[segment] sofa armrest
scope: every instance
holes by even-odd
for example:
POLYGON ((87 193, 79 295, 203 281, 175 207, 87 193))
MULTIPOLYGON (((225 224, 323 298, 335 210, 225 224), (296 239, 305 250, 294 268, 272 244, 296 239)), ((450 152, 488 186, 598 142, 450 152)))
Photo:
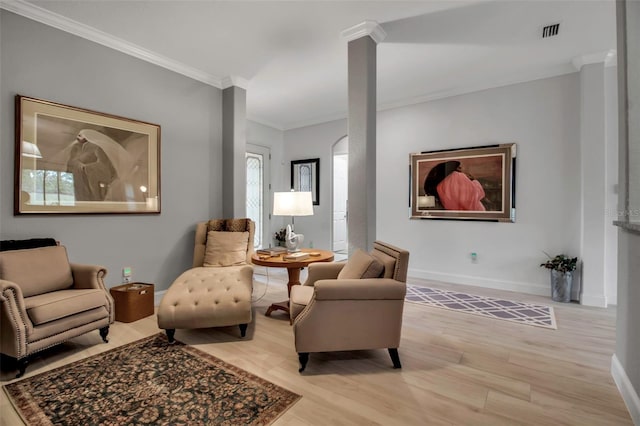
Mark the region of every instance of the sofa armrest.
POLYGON ((33 325, 27 314, 23 295, 20 287, 12 281, 0 280, 0 345, 4 354, 20 359, 27 355, 27 337, 33 330, 33 325))
POLYGON ((313 263, 308 266, 308 275, 307 279, 303 285, 312 286, 319 280, 331 279, 335 279, 338 275, 346 263, 344 262, 319 262, 317 263, 313 263))
POLYGON ((26 308, 24 302, 24 297, 21 289, 16 283, 9 281, 0 279, 0 301, 3 303, 10 303, 15 304, 18 309, 26 314, 26 308))
POLYGON ((113 323, 115 320, 114 300, 109 291, 106 287, 103 278, 107 275, 107 271, 105 267, 97 265, 91 265, 70 263, 70 265, 74 281, 74 288, 79 289, 98 289, 103 290, 109 314, 109 324, 113 323))
POLYGON ((74 288, 83 289, 90 289, 92 288, 106 290, 103 279, 106 275, 107 271, 105 267, 97 265, 91 265, 71 263, 70 264, 74 282, 74 288))
POLYGON ((344 279, 320 280, 315 283, 315 300, 403 300, 406 293, 406 284, 402 282, 389 278, 374 278, 372 279, 344 279))

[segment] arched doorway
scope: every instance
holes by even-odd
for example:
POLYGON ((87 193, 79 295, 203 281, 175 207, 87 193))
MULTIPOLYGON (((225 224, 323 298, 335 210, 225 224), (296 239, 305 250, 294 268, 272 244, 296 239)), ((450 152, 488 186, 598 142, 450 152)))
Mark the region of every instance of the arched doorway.
POLYGON ((332 250, 337 253, 347 254, 348 248, 348 231, 347 227, 348 207, 348 137, 344 136, 335 143, 332 147, 333 170, 332 179, 332 187, 333 191, 332 204, 332 212, 333 216, 332 223, 332 250))

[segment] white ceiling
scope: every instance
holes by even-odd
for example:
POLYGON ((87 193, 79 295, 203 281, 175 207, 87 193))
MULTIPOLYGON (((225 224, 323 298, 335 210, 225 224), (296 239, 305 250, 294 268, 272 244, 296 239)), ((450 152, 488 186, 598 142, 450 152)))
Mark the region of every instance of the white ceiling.
POLYGON ((347 116, 347 42, 340 32, 366 20, 377 21, 388 35, 378 46, 378 103, 379 109, 575 71, 571 61, 586 55, 602 54, 615 49, 615 1, 609 0, 542 1, 538 0, 482 1, 282 1, 98 0, 46 1, 4 0, 4 7, 48 23, 109 45, 127 46, 127 51, 139 49, 141 57, 220 87, 225 77, 247 79, 247 112, 250 119, 285 130, 347 116), (559 36, 548 39, 541 39, 542 26, 561 22, 559 36))

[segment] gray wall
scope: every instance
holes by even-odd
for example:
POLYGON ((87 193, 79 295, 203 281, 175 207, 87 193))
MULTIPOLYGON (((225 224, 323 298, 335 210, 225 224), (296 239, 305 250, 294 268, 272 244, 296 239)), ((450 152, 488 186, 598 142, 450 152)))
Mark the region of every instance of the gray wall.
POLYGON ((134 280, 155 283, 157 290, 166 289, 177 276, 191 265, 195 222, 222 215, 221 194, 221 91, 217 89, 102 46, 2 10, 1 14, 0 99, 1 110, 0 177, 0 239, 13 239, 52 236, 66 246, 73 262, 102 264, 110 270, 106 280, 110 287, 121 283, 122 266, 132 266, 134 280), (162 211, 161 215, 33 216, 13 216, 14 135, 13 106, 15 94, 24 95, 154 123, 161 125, 161 195, 162 211))
MULTIPOLYGON (((549 272, 538 266, 545 257, 543 251, 580 255, 579 223, 574 219, 580 215, 580 176, 579 77, 576 73, 567 75, 508 86, 379 112, 377 128, 377 238, 411 250, 410 276, 549 295, 549 272), (516 223, 410 220, 408 205, 408 175, 409 153, 496 143, 516 142, 518 147, 516 190, 516 223), (471 263, 470 252, 478 252, 478 263, 471 263)), ((321 157, 321 204, 313 217, 296 219, 297 228, 314 242, 316 247, 330 247, 331 205, 331 147, 346 131, 346 120, 332 122, 285 132, 285 160, 321 157)))
MULTIPOLYGON (((320 205, 314 205, 314 216, 300 217, 295 218, 295 224, 296 232, 302 233, 305 237, 303 246, 307 247, 311 246, 322 249, 331 249, 332 209, 332 146, 347 134, 347 120, 339 120, 321 124, 285 131, 284 136, 283 172, 279 190, 290 190, 290 161, 295 160, 320 158, 320 205)), ((290 218, 275 218, 281 221, 283 226, 290 222, 290 218)))
POLYGON ((640 3, 628 0, 617 3, 618 19, 618 63, 620 134, 620 190, 619 211, 624 212, 624 216, 618 218, 625 226, 618 231, 618 303, 616 333, 616 351, 612 368, 612 372, 631 412, 636 425, 640 424, 640 333, 638 329, 640 322, 640 310, 637 305, 640 301, 640 225, 638 225, 638 204, 634 204, 634 200, 640 200, 640 179, 634 178, 631 169, 637 168, 636 173, 640 173, 640 116, 637 111, 640 104, 640 82, 637 77, 640 72, 640 52, 637 47, 640 34, 640 3), (617 371, 615 357, 624 371, 617 371), (626 7, 626 23, 623 15, 626 7), (628 43, 625 50, 624 41, 628 43))
POLYGON ((640 334, 637 329, 640 324, 640 310, 638 306, 640 299, 640 263, 638 259, 640 251, 640 234, 622 230, 619 232, 618 247, 619 256, 618 263, 618 276, 619 282, 616 333, 616 355, 637 395, 640 395, 640 334))
POLYGON ((540 294, 549 295, 549 272, 538 266, 546 257, 543 251, 553 254, 580 255, 579 222, 575 218, 580 216, 580 134, 579 119, 580 85, 578 73, 566 75, 492 89, 385 112, 379 119, 379 168, 378 189, 382 194, 379 199, 378 237, 406 248, 411 252, 410 275, 430 279, 540 294), (516 192, 516 223, 501 223, 458 221, 408 220, 408 153, 512 142, 517 143, 516 192), (477 262, 472 262, 471 252, 477 253, 477 262))

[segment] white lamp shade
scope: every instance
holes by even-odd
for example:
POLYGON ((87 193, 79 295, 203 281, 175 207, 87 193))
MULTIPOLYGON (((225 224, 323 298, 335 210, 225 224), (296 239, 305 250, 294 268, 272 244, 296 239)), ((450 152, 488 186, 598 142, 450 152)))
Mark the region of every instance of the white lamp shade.
POLYGON ((435 207, 435 197, 433 196, 418 196, 418 208, 430 208, 435 207))
POLYGON ((274 192, 273 215, 282 216, 309 216, 314 214, 313 209, 312 195, 311 192, 274 192))
POLYGON ((42 158, 42 156, 40 152, 38 146, 33 143, 25 141, 22 141, 21 149, 22 153, 22 157, 23 156, 30 158, 42 158))

